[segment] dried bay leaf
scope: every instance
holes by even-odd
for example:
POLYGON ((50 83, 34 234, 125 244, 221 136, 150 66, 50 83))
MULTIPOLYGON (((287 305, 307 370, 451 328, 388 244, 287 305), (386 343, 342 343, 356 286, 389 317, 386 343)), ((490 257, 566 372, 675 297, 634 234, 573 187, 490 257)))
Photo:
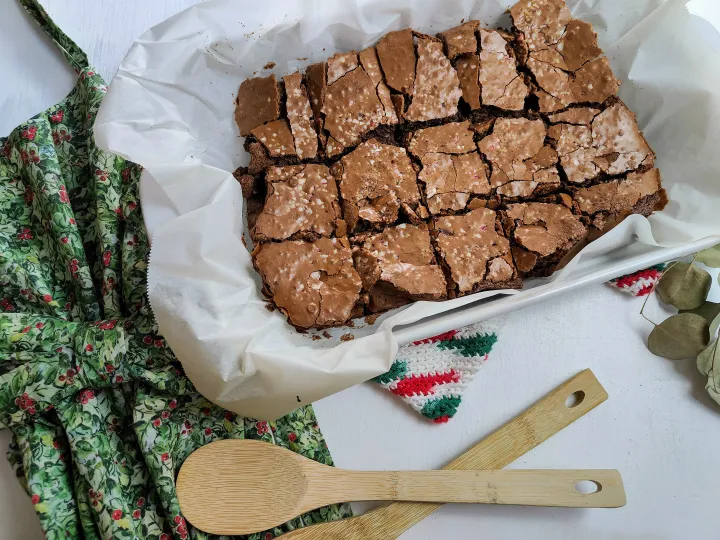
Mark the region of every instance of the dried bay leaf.
POLYGON ((671 317, 655 327, 648 338, 648 348, 653 354, 672 360, 678 360, 697 356, 707 345, 710 338, 708 321, 701 316, 693 313, 681 313, 671 317))
POLYGON ((700 307, 706 300, 712 285, 712 278, 708 272, 690 263, 676 263, 664 273, 656 288, 659 297, 664 303, 673 305, 679 309, 688 310, 700 307))
POLYGON ((701 251, 697 254, 696 259, 697 261, 702 263, 709 267, 714 268, 720 268, 720 244, 715 246, 701 251))

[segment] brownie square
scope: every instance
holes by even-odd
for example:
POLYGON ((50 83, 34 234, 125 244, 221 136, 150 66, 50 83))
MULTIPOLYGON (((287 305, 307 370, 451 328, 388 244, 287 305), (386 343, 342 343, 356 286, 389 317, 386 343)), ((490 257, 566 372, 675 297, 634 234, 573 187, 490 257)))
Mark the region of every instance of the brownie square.
POLYGON ((325 165, 310 164, 268 168, 266 176, 267 193, 264 206, 256 221, 253 231, 253 239, 257 241, 296 239, 313 240, 323 236, 331 237, 339 226, 341 235, 344 234, 344 222, 342 222, 336 182, 325 165))
POLYGON ((313 159, 317 156, 318 148, 318 140, 313 121, 313 114, 307 92, 303 84, 302 76, 299 72, 283 77, 286 95, 286 110, 294 141, 295 151, 299 159, 313 159))
POLYGON ((413 301, 426 300, 440 300, 446 298, 447 294, 445 278, 442 270, 437 263, 426 225, 401 224, 374 235, 364 235, 354 241, 354 257, 356 268, 362 279, 364 288, 369 294, 369 310, 375 313, 398 307, 413 301))
POLYGON ((574 111, 568 111, 562 115, 549 115, 551 121, 560 121, 548 128, 548 137, 552 140, 569 185, 581 185, 607 177, 620 175, 634 170, 647 171, 653 167, 655 155, 647 143, 637 124, 635 115, 619 100, 603 110, 592 108, 582 108, 574 111), (568 120, 574 123, 563 121, 568 120))
POLYGON ((537 87, 533 93, 538 97, 540 111, 547 112, 557 111, 575 103, 602 102, 617 93, 619 82, 614 76, 607 60, 597 44, 597 37, 590 24, 574 19, 563 0, 521 0, 509 9, 521 54, 521 60, 532 74, 537 87))
POLYGON ((619 179, 576 190, 573 196, 574 209, 583 216, 592 227, 595 236, 605 233, 631 214, 639 214, 647 217, 655 211, 662 210, 667 202, 667 198, 661 186, 660 171, 654 168, 645 172, 633 172, 619 179))
POLYGON ((236 104, 235 119, 242 136, 247 136, 254 129, 280 117, 280 92, 274 74, 264 78, 253 78, 244 80, 239 89, 236 104))
POLYGON ((354 52, 335 56, 327 61, 327 81, 321 110, 324 115, 323 127, 327 136, 326 154, 329 158, 338 155, 361 142, 366 135, 386 122, 385 108, 378 95, 377 86, 359 62, 358 54, 354 52), (347 68, 351 71, 344 72, 347 68))
POLYGON ((374 139, 370 139, 345 156, 330 169, 337 180, 342 198, 345 220, 351 233, 375 229, 398 222, 401 210, 407 214, 414 214, 420 203, 420 195, 416 180, 416 174, 411 161, 404 148, 381 143, 374 139))
POLYGON ((469 121, 441 125, 417 130, 409 136, 408 151, 421 161, 422 169, 418 177, 424 187, 427 206, 431 214, 442 214, 465 209, 472 196, 487 196, 490 192, 490 186, 488 182, 488 168, 477 151, 474 139, 474 133, 469 121))
POLYGON ((503 235, 496 212, 487 208, 478 208, 463 215, 434 218, 434 233, 436 249, 443 265, 453 295, 461 296, 491 289, 520 288, 522 284, 512 259, 510 243, 503 235))
POLYGON ((403 116, 409 122, 424 122, 453 116, 458 113, 458 104, 462 94, 457 73, 444 53, 442 41, 430 36, 417 35, 417 62, 415 66, 415 80, 412 91, 412 98, 403 116))
POLYGON ((504 110, 517 111, 522 111, 525 105, 525 100, 529 93, 529 89, 525 82, 524 77, 519 73, 517 64, 511 43, 512 36, 500 31, 485 29, 479 29, 480 40, 479 71, 478 75, 481 92, 481 101, 483 105, 497 107, 504 110))
POLYGON ((588 230, 579 217, 574 215, 568 207, 562 204, 533 202, 510 204, 504 212, 503 222, 506 234, 513 244, 512 254, 518 269, 523 277, 538 277, 550 275, 563 261, 565 256, 584 244, 588 230))
POLYGON ((558 157, 556 151, 545 143, 547 130, 543 121, 539 119, 533 120, 525 118, 500 118, 495 121, 491 134, 483 138, 478 144, 478 148, 492 166, 492 173, 490 177, 490 184, 500 198, 513 200, 534 198, 551 192, 561 187, 561 179, 556 165, 558 157))
POLYGON ((443 39, 447 56, 452 60, 456 59, 458 56, 472 54, 476 53, 478 48, 476 33, 480 23, 476 20, 471 20, 441 33, 437 35, 443 39))
POLYGON ((353 266, 352 252, 346 238, 322 238, 314 242, 296 241, 260 244, 253 250, 253 263, 263 280, 263 291, 277 308, 287 316, 289 323, 300 329, 333 327, 344 324, 357 312, 362 284, 360 277, 353 266))

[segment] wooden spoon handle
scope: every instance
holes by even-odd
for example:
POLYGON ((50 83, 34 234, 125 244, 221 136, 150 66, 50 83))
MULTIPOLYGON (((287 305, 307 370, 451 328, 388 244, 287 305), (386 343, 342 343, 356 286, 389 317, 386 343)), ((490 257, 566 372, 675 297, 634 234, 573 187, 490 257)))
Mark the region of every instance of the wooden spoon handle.
MULTIPOLYGON (((464 469, 468 470, 501 469, 580 418, 606 400, 608 395, 591 370, 586 369, 559 386, 535 404, 495 431, 470 450, 450 463, 445 469, 464 469), (575 396, 574 406, 566 407, 566 402, 571 396, 575 396)), ((437 503, 397 502, 388 506, 376 509, 359 516, 343 520, 320 524, 290 532, 284 536, 288 540, 388 540, 396 538, 443 505, 437 503)))
POLYGON ((540 506, 602 508, 621 507, 627 502, 620 474, 615 470, 510 470, 488 471, 420 471, 370 472, 335 470, 332 481, 310 485, 317 501, 323 501, 323 505, 332 502, 375 500, 456 503, 475 503, 540 506), (591 489, 579 490, 581 483, 591 489))

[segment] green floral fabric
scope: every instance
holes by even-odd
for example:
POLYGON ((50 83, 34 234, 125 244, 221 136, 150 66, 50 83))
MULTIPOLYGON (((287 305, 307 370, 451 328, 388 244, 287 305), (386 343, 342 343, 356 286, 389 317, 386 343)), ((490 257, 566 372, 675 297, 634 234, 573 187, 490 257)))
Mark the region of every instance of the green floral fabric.
MULTIPOLYGON (((30 497, 48 539, 209 538, 184 522, 174 489, 175 476, 184 459, 197 448, 219 438, 254 438, 283 446, 326 464, 333 463, 310 405, 274 422, 255 422, 216 407, 196 392, 158 331, 146 299, 146 267, 149 248, 138 200, 139 167, 96 148, 91 127, 107 86, 89 66, 84 53, 55 26, 35 0, 19 0, 55 41, 79 75, 77 86, 65 100, 0 139, 0 428, 10 428, 15 436, 8 456, 30 497)), ((305 525, 350 516, 349 506, 341 504, 306 514, 276 529, 247 537, 264 540, 305 525)))

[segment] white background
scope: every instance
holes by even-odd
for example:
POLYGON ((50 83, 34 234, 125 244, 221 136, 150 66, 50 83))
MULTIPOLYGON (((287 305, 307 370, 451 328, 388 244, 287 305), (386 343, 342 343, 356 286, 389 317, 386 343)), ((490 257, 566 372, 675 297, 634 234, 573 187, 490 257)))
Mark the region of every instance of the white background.
MULTIPOLYGON (((589 366, 610 393, 609 401, 518 461, 512 467, 565 468, 617 468, 623 473, 629 504, 620 510, 584 510, 448 505, 401 537, 405 540, 460 538, 593 538, 634 539, 719 538, 717 515, 720 491, 720 407, 707 397, 693 361, 671 362, 652 356, 643 345, 652 326, 637 315, 642 302, 600 285, 512 314, 488 363, 465 396, 458 415, 446 425, 429 424, 390 395, 372 385, 361 385, 319 402, 316 407, 321 426, 338 466, 361 469, 438 468, 567 378, 589 366)), ((74 86, 74 77, 54 48, 27 18, 16 0, 0 0, 0 137, 8 134, 13 127, 63 98, 74 86)), ((195 0, 42 0, 57 23, 86 50, 94 66, 109 81, 132 41, 148 28, 191 4, 195 0)), ((30 504, 5 461, 0 460, 0 540, 43 538, 30 504)), ((5 449, 9 435, 1 432, 0 447, 5 449)))

